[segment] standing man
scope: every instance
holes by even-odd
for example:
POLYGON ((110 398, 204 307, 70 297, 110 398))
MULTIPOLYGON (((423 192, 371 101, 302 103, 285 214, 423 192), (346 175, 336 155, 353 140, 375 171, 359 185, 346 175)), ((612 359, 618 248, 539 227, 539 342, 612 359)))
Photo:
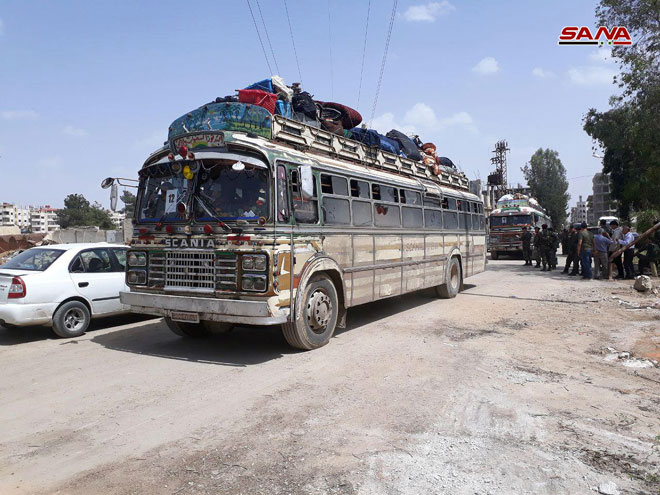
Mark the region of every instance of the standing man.
POLYGON ((601 228, 598 233, 594 237, 594 250, 593 254, 594 258, 594 279, 605 279, 609 278, 609 263, 608 259, 609 255, 609 246, 615 243, 610 238, 606 236, 606 232, 601 228))
POLYGON ((577 275, 579 268, 578 269, 577 246, 577 233, 574 224, 571 224, 567 235, 566 246, 566 254, 567 258, 566 260, 565 267, 562 273, 567 274, 572 263, 573 269, 570 275, 577 275))
POLYGON ((567 255, 568 253, 568 249, 569 231, 565 226, 559 236, 561 244, 562 251, 562 255, 567 255))
POLYGON ((523 255, 525 262, 525 266, 532 265, 532 250, 531 246, 532 240, 532 234, 525 225, 522 228, 523 231, 521 237, 522 241, 523 255))
POLYGON ((559 235, 555 232, 553 227, 548 227, 549 237, 549 264, 550 270, 556 269, 557 265, 557 257, 556 253, 559 246, 559 235))
MULTIPOLYGON (((626 279, 634 279, 634 267, 633 262, 634 250, 634 246, 624 251, 623 258, 623 265, 626 279)), ((620 248, 625 246, 634 240, 634 236, 631 230, 629 225, 624 225, 622 230, 623 234, 623 239, 618 241, 620 248)))
POLYGON ((588 231, 586 222, 581 223, 581 230, 579 236, 577 250, 579 256, 582 263, 582 278, 586 280, 591 280, 592 276, 592 268, 593 238, 592 234, 588 231))
MULTIPOLYGON (((614 252, 620 248, 619 242, 623 237, 623 233, 618 221, 614 220, 610 222, 610 227, 612 231, 611 238, 614 242, 610 247, 610 255, 614 252)), ((620 255, 613 259, 613 263, 616 265, 618 273, 616 279, 624 279, 624 270, 621 255, 620 255)))
POLYGON ((533 240, 533 252, 534 258, 536 262, 536 268, 539 268, 541 265, 541 249, 540 228, 536 225, 533 240))
POLYGON ((552 264, 552 262, 550 258, 551 254, 551 249, 552 239, 547 224, 543 224, 542 229, 539 235, 540 241, 540 248, 542 263, 542 267, 541 271, 549 271, 552 264))

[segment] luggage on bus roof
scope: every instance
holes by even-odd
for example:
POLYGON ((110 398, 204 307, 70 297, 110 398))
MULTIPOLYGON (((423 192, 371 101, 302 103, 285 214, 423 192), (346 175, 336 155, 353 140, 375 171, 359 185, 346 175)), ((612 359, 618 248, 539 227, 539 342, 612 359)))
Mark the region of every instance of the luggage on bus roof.
POLYGON ((395 129, 391 129, 386 135, 386 137, 391 139, 397 141, 402 151, 406 156, 408 158, 417 161, 421 161, 422 157, 418 147, 413 140, 403 133, 395 129))

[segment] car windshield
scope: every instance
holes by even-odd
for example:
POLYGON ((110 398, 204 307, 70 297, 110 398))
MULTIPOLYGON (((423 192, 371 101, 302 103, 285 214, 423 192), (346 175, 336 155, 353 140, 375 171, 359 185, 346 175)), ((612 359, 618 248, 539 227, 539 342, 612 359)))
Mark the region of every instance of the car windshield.
POLYGON ((56 249, 34 248, 22 252, 12 258, 4 264, 0 265, 0 269, 12 269, 34 271, 44 271, 52 265, 52 263, 65 251, 56 249))
POLYGON ((167 167, 152 173, 147 177, 141 178, 141 195, 139 207, 139 219, 143 221, 181 221, 185 220, 177 210, 177 204, 182 203, 187 204, 190 192, 192 181, 187 179, 182 175, 173 175, 167 167))
POLYGON ((530 215, 510 215, 508 216, 491 216, 490 218, 491 226, 502 226, 525 225, 530 225, 531 223, 530 215))
POLYGON ((201 174, 193 208, 195 219, 203 221, 211 221, 215 219, 220 219, 224 221, 241 220, 256 220, 261 217, 268 218, 268 170, 240 162, 236 167, 236 161, 220 160, 211 167, 207 166, 201 174))

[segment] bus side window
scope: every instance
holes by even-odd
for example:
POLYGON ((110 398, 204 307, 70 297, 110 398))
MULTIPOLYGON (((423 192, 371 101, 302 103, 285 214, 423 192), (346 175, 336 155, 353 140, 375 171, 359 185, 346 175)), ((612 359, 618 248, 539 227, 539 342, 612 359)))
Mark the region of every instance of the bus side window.
POLYGON ((290 176, 291 192, 294 215, 296 222, 301 223, 318 223, 318 198, 316 177, 313 178, 313 188, 314 194, 312 198, 308 200, 302 199, 299 188, 299 179, 297 170, 292 170, 290 176))
POLYGON ((351 179, 350 183, 351 189, 351 195, 352 197, 368 199, 370 198, 369 190, 369 186, 367 182, 351 179))
POLYGON ((277 173, 277 220, 280 222, 288 222, 290 217, 287 190, 288 192, 286 177, 286 169, 283 165, 279 165, 277 173))

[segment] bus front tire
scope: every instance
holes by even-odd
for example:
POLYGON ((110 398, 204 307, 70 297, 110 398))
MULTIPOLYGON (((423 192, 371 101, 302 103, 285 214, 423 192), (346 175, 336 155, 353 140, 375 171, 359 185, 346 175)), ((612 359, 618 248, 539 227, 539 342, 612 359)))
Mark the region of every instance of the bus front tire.
POLYGON ((446 283, 436 287, 436 291, 439 297, 447 299, 450 298, 454 298, 458 293, 462 284, 462 275, 460 263, 457 257, 452 257, 449 261, 446 274, 446 283))
POLYGON ((202 322, 198 323, 194 323, 174 321, 170 317, 165 317, 164 319, 167 326, 171 331, 177 335, 184 337, 188 337, 199 338, 208 336, 211 333, 206 326, 202 322))
POLYGON ((337 291, 330 278, 325 275, 317 275, 312 278, 304 289, 299 316, 294 322, 289 322, 282 325, 283 334, 288 344, 297 349, 310 350, 321 347, 328 343, 335 330, 339 312, 337 291))

